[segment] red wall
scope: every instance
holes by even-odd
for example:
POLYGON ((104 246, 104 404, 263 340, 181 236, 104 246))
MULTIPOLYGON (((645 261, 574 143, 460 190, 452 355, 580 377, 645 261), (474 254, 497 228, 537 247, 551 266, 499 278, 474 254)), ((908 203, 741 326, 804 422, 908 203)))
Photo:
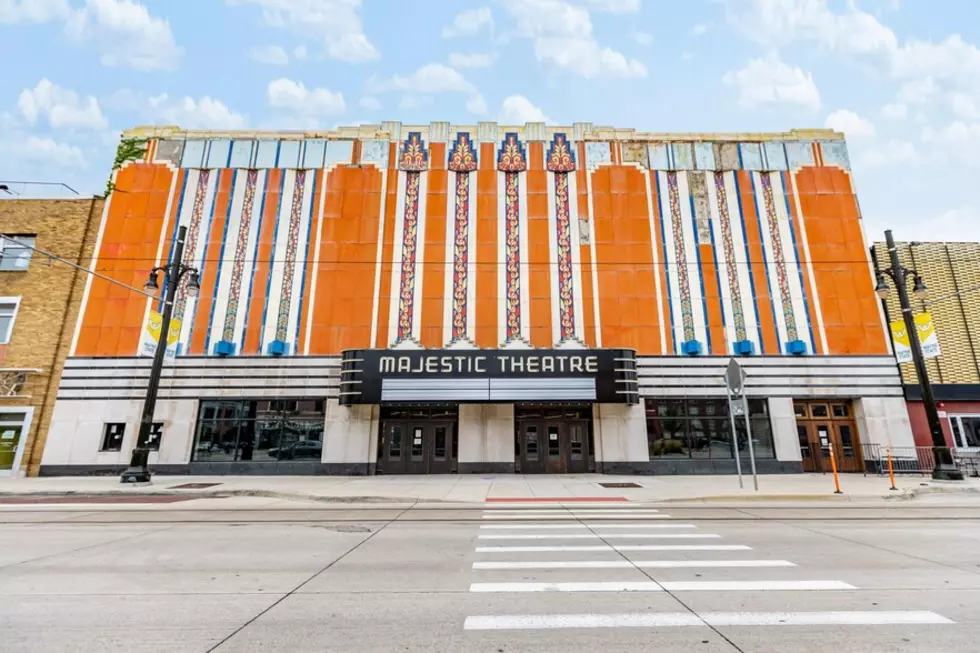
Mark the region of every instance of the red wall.
MULTIPOLYGON (((919 401, 908 401, 907 406, 916 446, 932 446, 932 441, 923 402, 919 401)), ((941 414, 944 410, 950 416, 957 414, 980 414, 980 402, 938 402, 937 406, 941 414)), ((954 446, 949 420, 944 417, 940 418, 947 445, 954 446)))

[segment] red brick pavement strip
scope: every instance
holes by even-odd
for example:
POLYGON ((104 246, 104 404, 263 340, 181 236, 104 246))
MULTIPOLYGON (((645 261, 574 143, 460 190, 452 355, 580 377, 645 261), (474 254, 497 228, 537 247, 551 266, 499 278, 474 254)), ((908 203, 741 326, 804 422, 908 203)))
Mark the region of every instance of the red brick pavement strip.
POLYGON ((612 497, 604 496, 602 497, 490 497, 486 498, 486 503, 513 503, 536 502, 547 502, 554 503, 559 502, 563 503, 584 502, 622 502, 628 500, 624 497, 612 497))
POLYGON ((119 495, 115 496, 97 495, 73 495, 69 496, 17 497, 0 497, 0 504, 13 505, 58 504, 153 504, 182 502, 192 500, 197 497, 158 495, 119 495))

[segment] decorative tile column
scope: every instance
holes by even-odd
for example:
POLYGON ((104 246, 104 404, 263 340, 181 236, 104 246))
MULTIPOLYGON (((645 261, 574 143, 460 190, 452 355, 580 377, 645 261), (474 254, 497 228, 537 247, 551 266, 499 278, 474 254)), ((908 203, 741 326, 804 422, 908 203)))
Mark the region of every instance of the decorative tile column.
POLYGON ((468 133, 460 132, 449 154, 448 169, 455 173, 455 208, 453 240, 452 293, 450 346, 459 345, 476 346, 472 339, 472 334, 468 333, 468 296, 470 283, 476 281, 469 278, 470 246, 470 188, 471 176, 477 169, 477 154, 468 133))
POLYGON ((422 141, 420 132, 410 132, 399 155, 398 169, 406 174, 405 185, 404 210, 400 275, 399 280, 398 311, 396 344, 413 340, 413 328, 415 316, 415 290, 417 279, 417 257, 421 176, 422 172, 428 169, 428 153, 422 141))
POLYGON ((234 333, 236 329, 242 279, 247 253, 247 246, 250 232, 258 174, 258 170, 248 170, 246 178, 246 185, 243 203, 243 209, 240 227, 237 236, 228 302, 224 318, 221 340, 215 345, 214 354, 221 356, 235 355, 234 333))
POLYGON ((571 213, 569 191, 569 174, 576 170, 574 154, 564 134, 556 133, 546 156, 546 169, 554 174, 557 282, 559 318, 559 342, 555 345, 559 347, 564 344, 573 341, 584 346, 575 329, 575 313, 571 225, 571 213))
POLYGON ((306 178, 306 170, 298 170, 296 174, 294 188, 290 210, 290 220, 288 228, 282 289, 278 309, 275 338, 268 346, 267 350, 270 355, 279 356, 288 354, 291 346, 286 342, 295 267, 306 178))
POLYGON ((497 168, 504 173, 505 267, 505 295, 506 337, 502 347, 514 342, 530 346, 522 336, 521 268, 520 197, 520 174, 527 171, 527 157, 526 152, 516 133, 507 133, 498 152, 497 168))
POLYGON ((797 355, 803 355, 807 353, 806 343, 798 337, 798 333, 794 311, 791 292, 787 275, 785 261, 779 229, 777 212, 775 206, 771 179, 768 174, 763 173, 759 175, 762 186, 769 234, 779 290, 787 337, 785 348, 786 353, 797 355))
POLYGON ((736 341, 732 344, 735 355, 752 355, 755 351, 754 343, 748 339, 743 306, 737 272, 736 255, 732 232, 731 223, 724 172, 716 171, 714 175, 715 188, 718 205, 720 228, 722 236, 725 258, 729 267, 728 282, 732 305, 732 311, 736 336, 736 341))
POLYGON ((668 172, 667 176, 675 259, 677 263, 677 275, 680 298, 684 339, 681 346, 682 353, 688 355, 700 355, 703 351, 703 344, 696 338, 686 249, 682 224, 682 217, 677 172, 668 172))

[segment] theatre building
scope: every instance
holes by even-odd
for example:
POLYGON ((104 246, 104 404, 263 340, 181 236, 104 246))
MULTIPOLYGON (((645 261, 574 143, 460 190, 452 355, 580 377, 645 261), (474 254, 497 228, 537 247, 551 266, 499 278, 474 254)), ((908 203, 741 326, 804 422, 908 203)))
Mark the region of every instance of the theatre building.
MULTIPOLYGON (((180 226, 187 229, 185 262, 202 272, 198 295, 179 287, 174 310, 180 334, 163 374, 149 461, 156 472, 258 474, 545 473, 731 473, 752 444, 762 473, 827 469, 832 446, 844 471, 862 470, 862 443, 913 444, 902 384, 877 297, 843 136, 822 130, 769 134, 661 134, 575 123, 566 127, 383 123, 318 132, 191 132, 174 127, 140 128, 124 134, 123 149, 135 157, 114 174, 115 187, 102 217, 92 267, 129 286, 142 287, 151 268, 167 262, 180 226), (745 368, 748 415, 730 416, 723 371, 734 356, 745 368)), ((149 315, 160 303, 96 277, 87 285, 44 451, 41 474, 114 472, 125 466, 135 442, 151 359, 138 356, 149 315)))

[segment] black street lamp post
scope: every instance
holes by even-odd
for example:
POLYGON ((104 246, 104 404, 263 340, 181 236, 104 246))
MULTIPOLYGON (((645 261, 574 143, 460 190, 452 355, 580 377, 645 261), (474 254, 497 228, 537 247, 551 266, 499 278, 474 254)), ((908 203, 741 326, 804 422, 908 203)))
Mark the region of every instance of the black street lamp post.
POLYGON ((152 427, 161 374, 168 343, 171 318, 179 286, 185 275, 189 275, 185 290, 187 295, 192 297, 196 296, 200 288, 199 271, 183 264, 183 257, 186 233, 186 227, 179 228, 171 259, 167 265, 155 268, 149 274, 144 290, 154 294, 159 291, 158 274, 163 272, 166 291, 163 304, 160 332, 153 360, 140 422, 137 444, 133 451, 129 467, 121 475, 121 483, 150 483, 151 475, 147 467, 149 451, 148 444, 152 427))
POLYGON ((964 480, 963 474, 955 464, 950 448, 946 443, 937 408, 909 298, 906 281, 909 276, 913 277, 913 291, 917 297, 924 298, 927 292, 926 286, 917 271, 903 267, 900 262, 891 230, 886 230, 885 235, 890 261, 890 267, 877 272, 876 294, 882 299, 886 298, 890 290, 885 275, 892 279, 898 291, 900 306, 910 346, 933 444, 934 460, 933 478, 939 480, 964 480))

